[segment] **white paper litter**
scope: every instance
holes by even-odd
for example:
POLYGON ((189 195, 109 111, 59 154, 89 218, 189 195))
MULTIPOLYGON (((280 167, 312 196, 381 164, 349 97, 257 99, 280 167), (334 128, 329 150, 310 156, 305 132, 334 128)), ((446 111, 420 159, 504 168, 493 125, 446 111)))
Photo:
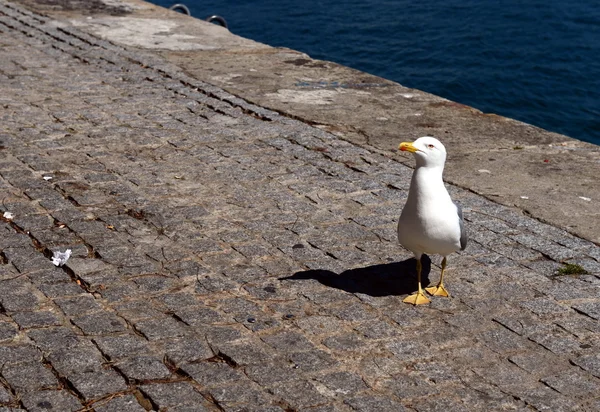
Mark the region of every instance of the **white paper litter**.
POLYGON ((62 266, 67 262, 70 257, 72 252, 71 249, 68 249, 64 252, 56 251, 53 253, 52 262, 55 266, 62 266))
POLYGON ((51 176, 43 176, 43 179, 47 181, 51 180, 53 177, 51 176))
POLYGON ((587 197, 581 196, 578 197, 581 199, 587 201, 591 201, 592 199, 587 197))
POLYGON ((520 196, 521 199, 529 199, 529 197, 527 196, 520 196))
POLYGON ((3 217, 6 219, 10 220, 14 218, 14 214, 10 212, 6 211, 3 213, 3 217))

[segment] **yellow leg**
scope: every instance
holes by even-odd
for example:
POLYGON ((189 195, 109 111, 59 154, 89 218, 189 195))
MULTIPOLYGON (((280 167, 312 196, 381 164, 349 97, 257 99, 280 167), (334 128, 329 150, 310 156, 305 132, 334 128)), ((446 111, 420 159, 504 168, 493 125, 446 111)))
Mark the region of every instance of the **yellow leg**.
POLYGON ((416 267, 417 269, 418 287, 418 291, 410 295, 403 300, 404 303, 409 303, 414 305, 425 304, 430 303, 430 299, 425 295, 421 286, 421 273, 422 269, 421 260, 422 259, 418 258, 416 267))
POLYGON ((441 269, 440 280, 437 286, 435 286, 429 287, 425 289, 428 293, 434 296, 443 296, 448 298, 449 294, 445 288, 443 282, 444 272, 446 267, 447 261, 445 256, 442 261, 442 267, 441 269))

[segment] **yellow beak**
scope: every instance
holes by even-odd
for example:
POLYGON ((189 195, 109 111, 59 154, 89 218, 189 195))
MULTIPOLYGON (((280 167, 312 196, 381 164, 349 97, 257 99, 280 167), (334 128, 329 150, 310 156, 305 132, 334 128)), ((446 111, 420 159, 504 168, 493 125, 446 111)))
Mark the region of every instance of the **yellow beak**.
POLYGON ((402 142, 399 146, 399 150, 404 151, 408 151, 412 153, 414 153, 418 151, 418 149, 410 142, 402 142))

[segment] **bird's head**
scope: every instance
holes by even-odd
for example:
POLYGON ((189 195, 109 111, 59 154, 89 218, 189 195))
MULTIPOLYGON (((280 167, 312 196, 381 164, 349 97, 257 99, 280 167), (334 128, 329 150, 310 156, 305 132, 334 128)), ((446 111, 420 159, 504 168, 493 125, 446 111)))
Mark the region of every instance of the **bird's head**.
POLYGON ((419 138, 413 142, 402 142, 399 146, 399 150, 413 153, 417 163, 417 166, 434 167, 443 167, 446 159, 446 151, 444 146, 440 141, 433 137, 427 136, 419 138))

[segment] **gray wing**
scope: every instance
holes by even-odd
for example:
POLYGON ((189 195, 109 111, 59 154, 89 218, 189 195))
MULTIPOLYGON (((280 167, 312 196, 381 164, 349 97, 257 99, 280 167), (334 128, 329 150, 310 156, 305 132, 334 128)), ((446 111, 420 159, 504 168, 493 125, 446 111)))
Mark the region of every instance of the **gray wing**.
POLYGON ((466 230, 464 223, 463 215, 461 206, 457 204, 455 204, 459 218, 460 236, 460 240, 461 250, 465 249, 467 245, 468 238, 466 230))

